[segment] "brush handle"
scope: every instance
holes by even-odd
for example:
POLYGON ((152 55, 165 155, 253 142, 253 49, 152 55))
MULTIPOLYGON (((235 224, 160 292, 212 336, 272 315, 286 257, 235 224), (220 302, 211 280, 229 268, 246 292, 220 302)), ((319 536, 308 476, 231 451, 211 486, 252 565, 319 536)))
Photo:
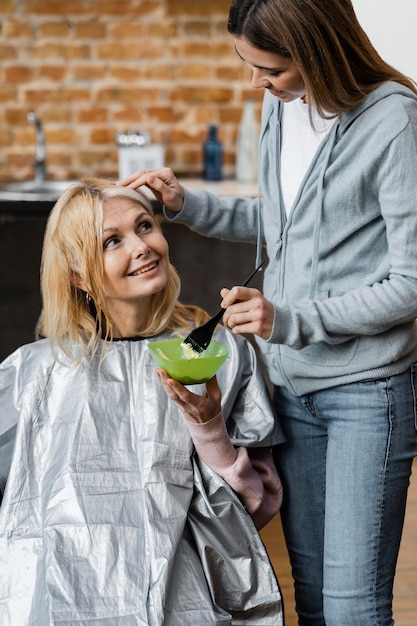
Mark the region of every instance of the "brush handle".
MULTIPOLYGON (((222 308, 204 324, 196 328, 184 339, 183 344, 184 345, 191 348, 196 354, 198 354, 205 350, 209 344, 214 331, 217 325, 221 320, 226 310, 222 308)), ((260 269, 264 262, 262 262, 250 275, 241 286, 246 286, 256 273, 260 269)))
POLYGON ((246 286, 259 270, 264 265, 265 261, 262 261, 255 269, 250 275, 241 285, 242 287, 246 286))
MULTIPOLYGON (((248 277, 240 286, 245 287, 243 286, 248 286, 247 285, 264 264, 265 262, 266 261, 262 261, 248 277)), ((226 309, 222 309, 211 319, 216 320, 216 325, 221 320, 226 309)))

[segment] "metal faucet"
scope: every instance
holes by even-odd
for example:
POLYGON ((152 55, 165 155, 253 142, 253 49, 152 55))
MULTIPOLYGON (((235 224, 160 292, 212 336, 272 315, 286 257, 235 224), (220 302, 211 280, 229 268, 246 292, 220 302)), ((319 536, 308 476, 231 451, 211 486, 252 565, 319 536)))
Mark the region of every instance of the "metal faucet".
POLYGON ((33 168, 35 175, 35 180, 37 183, 41 183, 47 180, 46 161, 46 145, 44 132, 42 122, 34 112, 30 112, 27 116, 27 122, 35 124, 36 134, 36 159, 33 164, 33 168))

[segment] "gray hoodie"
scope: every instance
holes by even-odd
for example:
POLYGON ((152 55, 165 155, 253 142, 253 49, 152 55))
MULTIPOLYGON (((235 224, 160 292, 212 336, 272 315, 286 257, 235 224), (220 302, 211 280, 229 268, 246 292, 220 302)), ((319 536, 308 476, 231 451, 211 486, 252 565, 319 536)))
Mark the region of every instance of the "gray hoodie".
POLYGON ((280 184, 280 147, 282 102, 265 92, 260 141, 259 199, 219 198, 206 192, 191 193, 186 190, 184 208, 174 219, 201 233, 230 240, 258 241, 258 259, 265 243, 269 261, 264 278, 264 296, 274 304, 275 315, 272 333, 267 341, 258 340, 271 381, 298 395, 341 384, 389 376, 402 372, 417 360, 417 95, 397 83, 389 82, 378 88, 353 110, 340 116, 320 145, 306 174, 287 219, 283 203, 280 184))

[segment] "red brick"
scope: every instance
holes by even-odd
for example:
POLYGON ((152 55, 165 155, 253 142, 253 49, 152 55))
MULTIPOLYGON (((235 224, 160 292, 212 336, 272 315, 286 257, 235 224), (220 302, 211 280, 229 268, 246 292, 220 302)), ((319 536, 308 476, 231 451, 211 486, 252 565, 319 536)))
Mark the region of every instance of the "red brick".
POLYGON ((103 64, 87 64, 83 65, 72 65, 72 77, 74 81, 89 81, 93 86, 94 82, 93 81, 99 80, 105 77, 106 73, 106 69, 103 64))
POLYGON ((191 104, 194 103, 200 103, 209 102, 218 103, 227 102, 231 100, 233 96, 233 90, 230 88, 225 88, 207 87, 203 89, 199 87, 187 87, 183 86, 172 90, 171 94, 173 102, 180 101, 191 104))
POLYGON ((90 143, 93 145, 107 144, 111 144, 115 142, 116 132, 112 129, 107 128, 109 127, 102 127, 100 128, 94 128, 90 131, 89 136, 90 143))
POLYGON ((229 3, 224 0, 199 0, 192 2, 189 0, 170 0, 167 3, 167 14, 181 17, 185 15, 186 17, 195 16, 223 15, 227 16, 228 13, 229 3))
POLYGON ((72 145, 76 146, 80 144, 80 135, 77 131, 75 126, 72 123, 70 127, 62 127, 58 129, 51 129, 45 128, 46 143, 49 145, 55 144, 58 145, 60 144, 68 146, 72 145))
POLYGON ((10 136, 8 130, 0 127, 0 146, 5 147, 10 145, 10 136))
POLYGON ((204 20, 200 20, 198 21, 192 21, 186 22, 183 26, 184 33, 188 36, 197 36, 203 38, 209 38, 212 33, 212 25, 210 21, 204 20))
POLYGON ((124 21, 109 25, 109 37, 116 38, 116 40, 131 39, 141 38, 146 34, 148 34, 145 26, 139 21, 134 20, 130 21, 124 21))
POLYGON ((15 83, 23 83, 32 82, 34 74, 33 68, 26 66, 16 66, 16 65, 4 69, 5 79, 6 82, 15 83))
POLYGON ((211 77, 213 73, 213 69, 211 64, 205 65, 202 63, 186 63, 178 68, 178 79, 192 80, 193 79, 203 81, 208 81, 211 77))
MULTIPOLYGON (((112 119, 119 123, 123 123, 131 125, 135 125, 141 123, 143 120, 143 115, 139 107, 124 107, 116 111, 112 112, 112 119)), ((120 130, 128 130, 124 128, 120 130)))
POLYGON ((49 107, 44 105, 39 113, 41 117, 44 122, 45 126, 47 126, 52 123, 61 123, 67 125, 72 122, 73 118, 69 102, 69 105, 60 104, 60 107, 54 106, 49 107))
POLYGON ((16 89, 11 87, 2 87, 0 84, 0 103, 2 102, 15 101, 16 97, 16 89))
POLYGON ((26 103, 30 105, 54 102, 55 103, 61 103, 72 102, 79 103, 82 101, 89 99, 90 93, 88 89, 47 89, 42 88, 36 90, 28 89, 24 92, 26 103))
POLYGON ((2 64, 8 60, 13 60, 18 58, 18 44, 14 45, 2 43, 0 41, 0 59, 2 60, 2 64))
POLYGON ((86 2, 83 0, 71 0, 71 2, 63 2, 63 0, 25 0, 25 13, 28 15, 62 15, 66 16, 70 15, 79 16, 91 12, 90 2, 86 2))
POLYGON ((106 25, 94 19, 84 23, 75 24, 74 29, 74 37, 82 39, 102 39, 106 37, 106 25))
POLYGON ((90 107, 92 108, 79 109, 77 115, 77 122, 85 124, 98 123, 104 122, 108 120, 108 109, 105 107, 90 107))
POLYGON ((12 12, 14 8, 15 2, 15 0, 1 0, 0 3, 0 15, 5 15, 12 12))
POLYGON ((115 87, 111 87, 100 89, 97 93, 97 98, 99 102, 130 103, 130 104, 134 103, 151 102, 157 102, 159 95, 159 89, 155 88, 125 87, 113 86, 115 87))
POLYGON ((71 32, 71 28, 70 24, 66 21, 57 21, 49 22, 50 21, 39 24, 38 31, 38 38, 50 38, 52 37, 65 38, 69 36, 71 32))
POLYGON ((26 41, 32 38, 34 29, 31 24, 23 21, 11 19, 3 22, 2 29, 2 34, 5 39, 21 38, 25 38, 26 41))
POLYGON ((66 77, 67 71, 67 67, 62 65, 61 66, 51 65, 44 65, 39 68, 39 76, 46 79, 57 82, 62 81, 66 77))
POLYGON ((123 65, 118 62, 117 66, 111 66, 108 71, 109 77, 113 79, 113 82, 121 81, 131 84, 135 84, 143 75, 143 69, 135 66, 137 65, 131 66, 123 65))

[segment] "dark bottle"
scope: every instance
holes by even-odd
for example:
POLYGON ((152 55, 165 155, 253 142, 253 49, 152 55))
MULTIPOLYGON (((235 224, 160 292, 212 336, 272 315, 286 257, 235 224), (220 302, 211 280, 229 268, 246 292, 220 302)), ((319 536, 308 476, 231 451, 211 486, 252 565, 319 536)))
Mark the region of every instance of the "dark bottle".
POLYGON ((218 131, 217 126, 212 124, 208 128, 208 137, 203 146, 203 179, 215 181, 222 179, 223 153, 223 146, 218 138, 217 133, 218 131))

